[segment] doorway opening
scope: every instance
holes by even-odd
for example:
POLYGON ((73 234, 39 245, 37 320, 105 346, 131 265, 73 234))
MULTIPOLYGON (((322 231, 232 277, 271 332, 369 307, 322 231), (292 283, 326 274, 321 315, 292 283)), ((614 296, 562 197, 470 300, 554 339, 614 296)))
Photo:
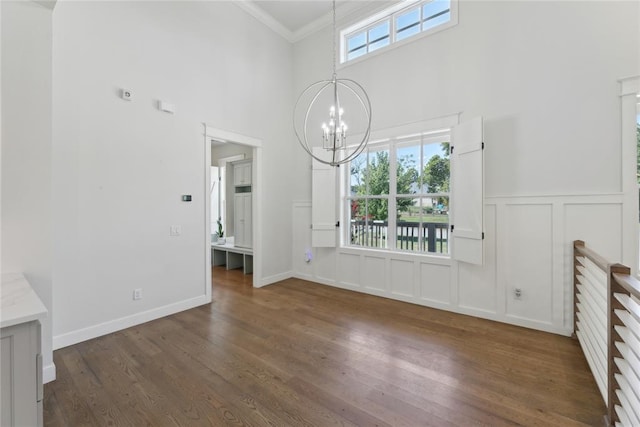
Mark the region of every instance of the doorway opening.
POLYGON ((262 273, 261 256, 261 205, 262 143, 258 139, 210 127, 205 125, 205 177, 206 183, 205 224, 207 291, 210 296, 211 289, 213 265, 224 266, 227 270, 240 268, 246 276, 252 275, 251 283, 255 287, 261 286, 262 273))

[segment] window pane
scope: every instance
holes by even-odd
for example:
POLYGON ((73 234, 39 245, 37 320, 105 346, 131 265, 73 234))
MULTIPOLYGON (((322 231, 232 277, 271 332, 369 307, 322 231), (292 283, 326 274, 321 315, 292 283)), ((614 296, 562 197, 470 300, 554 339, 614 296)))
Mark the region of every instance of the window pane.
POLYGON ((366 199, 353 199, 349 200, 350 224, 350 243, 354 245, 365 245, 366 231, 366 199))
POLYGON ((368 226, 368 246, 379 248, 387 248, 388 222, 388 199, 367 199, 367 213, 369 221, 368 226))
POLYGON ((366 195, 366 186, 364 174, 366 166, 366 155, 360 155, 350 162, 350 192, 349 192, 351 196, 358 195, 366 195))
POLYGON ((420 8, 417 8, 398 16, 396 19, 396 40, 401 40, 410 36, 418 33, 421 31, 420 26, 420 8))
POLYGON ((448 151, 448 143, 436 143, 424 144, 423 149, 423 159, 424 165, 422 181, 426 188, 426 192, 435 193, 449 192, 450 186, 450 167, 448 151))
POLYGON ((450 0, 433 0, 423 6, 423 30, 425 30, 445 23, 450 20, 450 0))
POLYGON ((419 161, 420 161, 420 144, 415 144, 413 145, 407 145, 399 147, 396 152, 397 163, 396 172, 396 194, 414 194, 419 191, 419 172, 421 169, 419 161))
POLYGON ((383 150, 369 152, 367 165, 364 173, 367 184, 367 193, 370 195, 380 195, 389 194, 389 181, 390 177, 389 172, 389 152, 387 148, 383 150))
POLYGON ((388 199, 353 199, 351 203, 350 238, 351 245, 378 248, 387 248, 388 222, 387 212, 388 212, 388 199))
POLYGON ((366 32, 362 32, 357 34, 350 37, 347 42, 347 51, 350 53, 363 47, 365 47, 367 42, 366 37, 366 32))
POLYGON ((418 34, 422 31, 428 30, 450 22, 452 17, 451 9, 460 0, 420 0, 407 6, 402 2, 398 2, 392 6, 365 19, 350 28, 350 33, 342 39, 340 61, 347 61, 360 57, 396 42, 406 39, 418 34))
POLYGON ((390 25, 389 21, 385 21, 369 30, 369 47, 368 51, 371 52, 377 49, 385 46, 389 44, 390 25))
POLYGON ((422 197, 421 221, 422 225, 421 236, 422 244, 421 246, 423 251, 428 252, 445 254, 449 254, 449 219, 448 215, 449 207, 449 197, 422 197))
POLYGON ((418 198, 400 197, 396 199, 398 215, 396 230, 396 248, 404 250, 419 251, 420 229, 420 210, 418 198))
POLYGON ((363 46, 363 47, 356 50, 347 54, 347 60, 349 60, 357 58, 367 53, 366 48, 366 46, 363 46))

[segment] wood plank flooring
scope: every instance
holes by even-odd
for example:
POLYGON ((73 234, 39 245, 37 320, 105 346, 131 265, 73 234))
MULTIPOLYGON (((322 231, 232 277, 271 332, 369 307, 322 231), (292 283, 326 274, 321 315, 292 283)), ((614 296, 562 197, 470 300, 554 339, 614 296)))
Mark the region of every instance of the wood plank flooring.
POLYGON ((485 425, 569 426, 600 425, 606 409, 577 342, 568 338, 291 279, 258 290, 250 287, 251 275, 214 268, 213 303, 53 352, 58 380, 45 385, 44 420, 46 426, 468 426, 485 425))

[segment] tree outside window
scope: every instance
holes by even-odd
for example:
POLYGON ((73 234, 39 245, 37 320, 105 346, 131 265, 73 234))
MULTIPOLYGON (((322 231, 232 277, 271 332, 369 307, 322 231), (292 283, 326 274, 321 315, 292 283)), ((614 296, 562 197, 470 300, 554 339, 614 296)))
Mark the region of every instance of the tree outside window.
POLYGON ((393 140, 383 146, 374 146, 350 163, 349 192, 347 197, 350 228, 348 240, 351 245, 422 252, 448 253, 448 221, 450 178, 448 133, 435 137, 423 137, 393 140))

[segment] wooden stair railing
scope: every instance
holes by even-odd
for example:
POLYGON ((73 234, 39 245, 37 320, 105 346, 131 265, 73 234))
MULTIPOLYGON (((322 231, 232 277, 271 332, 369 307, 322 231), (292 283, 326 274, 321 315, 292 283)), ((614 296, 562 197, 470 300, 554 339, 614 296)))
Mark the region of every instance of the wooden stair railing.
POLYGON ((628 267, 607 262, 604 258, 585 246, 584 242, 577 240, 574 244, 574 330, 607 406, 606 425, 625 427, 640 426, 640 281, 631 275, 628 267))

